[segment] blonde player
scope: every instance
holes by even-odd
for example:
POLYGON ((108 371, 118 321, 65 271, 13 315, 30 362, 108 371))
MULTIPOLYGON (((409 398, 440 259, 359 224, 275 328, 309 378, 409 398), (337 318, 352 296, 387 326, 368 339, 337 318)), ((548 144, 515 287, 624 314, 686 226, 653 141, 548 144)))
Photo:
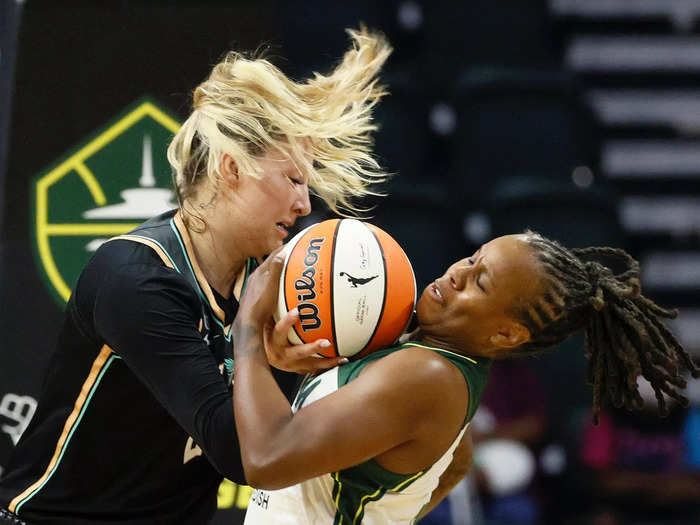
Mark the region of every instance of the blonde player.
MULTIPOLYGON (((353 207, 351 198, 371 193, 371 184, 384 176, 371 155, 372 109, 384 93, 375 80, 391 49, 380 35, 351 30, 352 46, 333 72, 294 83, 268 61, 230 53, 194 91, 192 113, 175 136, 168 150, 180 207, 148 221, 130 233, 104 244, 84 269, 67 306, 64 325, 49 366, 35 417, 22 437, 0 483, 0 523, 108 524, 127 523, 131 525, 207 523, 215 512, 217 488, 223 477, 245 483, 231 404, 232 340, 230 327, 238 308, 237 298, 258 259, 280 247, 297 218, 310 212, 309 187, 319 194, 332 209, 353 207)), ((309 357, 319 349, 316 343, 283 352, 273 365, 291 371, 308 371, 336 364, 309 357)))

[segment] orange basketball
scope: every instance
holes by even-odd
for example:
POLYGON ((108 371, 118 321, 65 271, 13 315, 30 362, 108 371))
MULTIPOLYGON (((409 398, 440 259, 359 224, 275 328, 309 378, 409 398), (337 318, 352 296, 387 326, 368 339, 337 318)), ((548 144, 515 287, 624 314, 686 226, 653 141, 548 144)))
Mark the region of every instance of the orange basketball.
POLYGON ((285 261, 280 283, 277 319, 295 307, 299 309, 300 319, 290 330, 288 337, 293 344, 309 343, 324 337, 332 345, 323 351, 324 357, 364 355, 374 350, 391 345, 407 327, 416 303, 416 287, 414 274, 408 258, 396 241, 380 228, 368 223, 352 219, 333 219, 314 224, 299 233, 285 246, 285 261))

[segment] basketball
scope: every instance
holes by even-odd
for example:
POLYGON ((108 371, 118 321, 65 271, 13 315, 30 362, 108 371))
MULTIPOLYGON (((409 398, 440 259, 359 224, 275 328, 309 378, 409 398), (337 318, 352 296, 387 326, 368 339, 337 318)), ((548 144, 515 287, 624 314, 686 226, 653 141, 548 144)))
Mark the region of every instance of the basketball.
POLYGON ((309 343, 321 338, 327 339, 332 345, 322 351, 322 357, 349 356, 361 356, 394 343, 409 323, 416 301, 416 284, 412 267, 405 253, 392 237, 374 225, 354 219, 331 219, 311 225, 292 238, 284 248, 285 258, 280 281, 279 297, 276 315, 277 320, 295 307, 299 309, 299 321, 289 330, 288 339, 293 344, 309 343))

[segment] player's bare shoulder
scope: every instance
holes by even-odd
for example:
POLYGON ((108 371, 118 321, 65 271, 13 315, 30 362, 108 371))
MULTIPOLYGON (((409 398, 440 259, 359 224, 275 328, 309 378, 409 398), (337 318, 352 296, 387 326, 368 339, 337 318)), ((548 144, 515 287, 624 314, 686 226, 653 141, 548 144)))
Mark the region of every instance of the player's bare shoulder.
POLYGON ((413 392, 412 397, 418 396, 441 404, 446 399, 456 399, 463 398, 465 407, 468 400, 468 388, 463 375, 458 368, 447 359, 438 353, 428 348, 417 346, 407 346, 368 365, 361 374, 377 374, 382 376, 386 386, 398 388, 405 392, 413 392))
POLYGON ((385 397, 393 398, 392 418, 404 417, 410 419, 410 440, 380 455, 376 459, 381 466, 395 472, 406 472, 426 469, 442 456, 455 439, 464 423, 468 404, 468 389, 464 377, 458 368, 446 358, 429 348, 415 347, 405 347, 372 363, 372 368, 368 373, 383 376, 385 383, 381 386, 385 397))

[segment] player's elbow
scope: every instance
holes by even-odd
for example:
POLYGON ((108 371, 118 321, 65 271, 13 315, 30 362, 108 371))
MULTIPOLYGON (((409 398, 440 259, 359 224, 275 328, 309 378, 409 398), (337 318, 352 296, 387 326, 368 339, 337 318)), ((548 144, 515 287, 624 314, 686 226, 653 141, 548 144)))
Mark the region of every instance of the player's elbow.
POLYGON ((255 456, 251 454, 245 454, 243 458, 243 466, 246 479, 249 486, 256 488, 268 490, 276 490, 288 487, 300 481, 294 476, 294 472, 287 468, 284 461, 280 461, 273 458, 267 454, 263 454, 255 456))
POLYGON ((276 480, 274 475, 262 469, 252 468, 245 470, 246 481, 248 485, 254 488, 268 490, 278 490, 286 487, 287 485, 280 483, 276 480))
POLYGON ((275 467, 271 465, 261 464, 253 464, 244 462, 244 471, 246 479, 248 485, 254 488, 269 490, 275 490, 284 488, 293 484, 284 481, 275 467))

